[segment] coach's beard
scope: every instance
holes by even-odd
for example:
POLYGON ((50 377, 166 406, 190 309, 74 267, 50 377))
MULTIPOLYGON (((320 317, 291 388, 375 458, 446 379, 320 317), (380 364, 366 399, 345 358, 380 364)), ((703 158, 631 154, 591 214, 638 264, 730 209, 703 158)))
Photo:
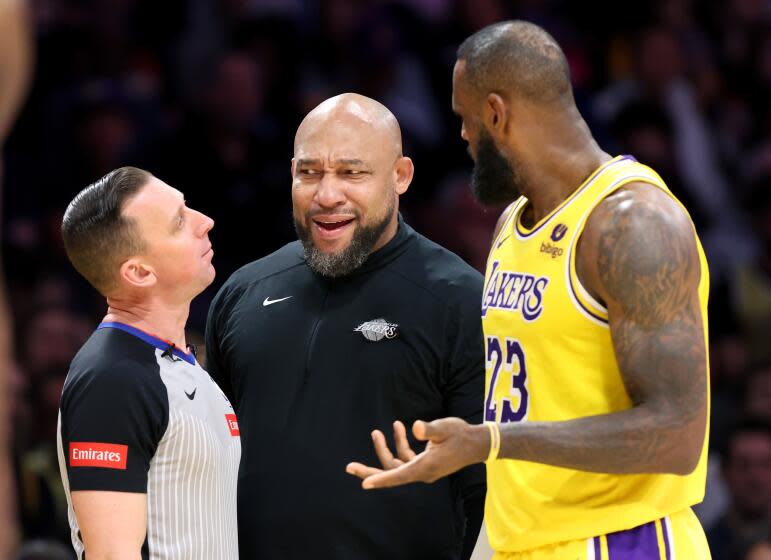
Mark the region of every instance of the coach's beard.
MULTIPOLYGON (((364 264, 391 221, 394 210, 393 201, 383 219, 369 226, 357 225, 353 233, 351 241, 347 247, 340 251, 333 253, 324 252, 318 249, 314 243, 312 235, 309 229, 295 217, 294 222, 296 232, 303 246, 306 261, 312 270, 324 277, 336 278, 348 275, 364 264)), ((305 218, 305 223, 310 224, 312 220, 309 212, 305 218)))
POLYGON ((522 179, 508 160, 502 155, 489 135, 483 130, 480 134, 477 150, 477 155, 472 174, 471 184, 474 195, 483 205, 496 206, 513 201, 520 197, 522 192, 522 179))

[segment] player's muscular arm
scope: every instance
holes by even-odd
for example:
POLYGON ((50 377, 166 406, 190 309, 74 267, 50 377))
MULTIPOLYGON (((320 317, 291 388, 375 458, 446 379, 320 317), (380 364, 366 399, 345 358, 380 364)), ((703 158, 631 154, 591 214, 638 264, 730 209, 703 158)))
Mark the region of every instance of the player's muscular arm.
POLYGON ((689 473, 695 468, 701 452, 706 425, 707 401, 706 348, 697 290, 700 279, 699 261, 692 226, 682 210, 670 197, 650 185, 640 184, 619 191, 601 203, 590 217, 577 253, 579 274, 584 285, 607 305, 614 349, 625 386, 634 406, 625 411, 564 422, 515 424, 503 426, 500 456, 534 461, 589 471, 621 473, 644 472, 689 473))
POLYGON ((90 560, 139 560, 147 529, 147 503, 146 494, 138 493, 103 491, 72 491, 73 506, 85 547, 85 555, 90 560))

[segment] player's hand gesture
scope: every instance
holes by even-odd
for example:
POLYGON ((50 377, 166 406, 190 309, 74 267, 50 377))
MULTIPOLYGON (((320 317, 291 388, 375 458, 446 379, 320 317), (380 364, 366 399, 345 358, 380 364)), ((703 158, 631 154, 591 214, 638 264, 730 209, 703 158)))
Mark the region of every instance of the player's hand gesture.
POLYGON ((360 463, 351 463, 345 468, 348 473, 363 479, 362 488, 369 489, 392 487, 420 481, 431 483, 468 465, 484 461, 489 450, 490 442, 488 429, 484 425, 473 426, 458 418, 446 418, 430 422, 416 421, 413 426, 413 433, 417 440, 428 441, 425 451, 416 455, 408 445, 405 426, 399 421, 394 423, 394 434, 398 458, 393 456, 386 443, 383 434, 377 430, 372 433, 373 443, 383 469, 367 466, 360 463))

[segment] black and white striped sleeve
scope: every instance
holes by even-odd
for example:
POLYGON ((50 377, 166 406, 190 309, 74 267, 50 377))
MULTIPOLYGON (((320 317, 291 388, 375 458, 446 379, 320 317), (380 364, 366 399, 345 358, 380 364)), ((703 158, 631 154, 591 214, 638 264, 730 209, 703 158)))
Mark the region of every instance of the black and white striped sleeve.
POLYGON ((123 359, 116 363, 105 364, 101 359, 80 371, 71 371, 63 391, 60 408, 61 418, 61 451, 66 463, 66 471, 70 490, 98 490, 146 493, 150 462, 167 427, 169 418, 168 395, 155 366, 128 359, 123 359))

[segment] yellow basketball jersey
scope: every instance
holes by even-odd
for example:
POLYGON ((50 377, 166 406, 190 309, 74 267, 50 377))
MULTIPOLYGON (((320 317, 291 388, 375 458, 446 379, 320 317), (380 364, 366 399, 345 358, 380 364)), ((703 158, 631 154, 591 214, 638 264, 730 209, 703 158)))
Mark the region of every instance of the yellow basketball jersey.
MULTIPOLYGON (((522 226, 519 219, 528 200, 521 198, 509 207, 505 223, 494 242, 488 259, 482 308, 486 359, 485 420, 498 422, 561 421, 624 410, 632 406, 622 380, 612 346, 607 310, 580 285, 575 268, 576 243, 590 213, 602 199, 629 182, 647 182, 671 194, 658 174, 627 156, 615 158, 600 167, 565 201, 530 230, 522 226)), ((495 550, 511 552, 628 529, 674 513, 702 500, 705 486, 707 438, 696 471, 686 476, 654 474, 617 475, 586 472, 522 461, 500 460, 487 464, 488 486, 485 517, 490 543, 495 550)), ((697 237, 701 274, 699 293, 706 340, 709 279, 706 259, 697 237)))

